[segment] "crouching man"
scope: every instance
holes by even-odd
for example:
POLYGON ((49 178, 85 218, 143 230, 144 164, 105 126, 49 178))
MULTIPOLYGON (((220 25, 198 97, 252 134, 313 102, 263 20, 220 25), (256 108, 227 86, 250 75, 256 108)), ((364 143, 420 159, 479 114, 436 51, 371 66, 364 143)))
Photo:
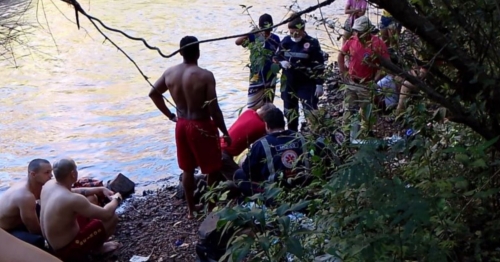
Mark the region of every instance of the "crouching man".
POLYGON ((300 133, 290 130, 285 130, 285 120, 282 112, 279 108, 274 108, 267 113, 264 117, 267 135, 253 144, 248 156, 242 164, 242 169, 237 170, 235 174, 234 179, 243 195, 248 196, 264 191, 260 184, 265 181, 273 182, 278 181, 279 175, 283 173, 283 179, 293 179, 291 186, 299 184, 305 180, 305 177, 297 175, 302 169, 308 167, 309 163, 307 157, 301 157, 302 154, 307 151, 305 139, 300 133))
POLYGON ((72 192, 71 187, 78 179, 78 173, 76 163, 71 159, 61 159, 53 165, 53 172, 55 177, 55 181, 49 181, 43 187, 41 193, 41 206, 40 223, 43 234, 50 246, 53 250, 55 255, 64 261, 74 261, 92 253, 97 254, 107 253, 116 250, 120 244, 116 242, 106 242, 111 235, 115 232, 115 228, 118 221, 115 211, 121 202, 121 195, 118 193, 110 197, 110 202, 103 207, 92 204, 84 195, 72 192))
POLYGON ((227 180, 232 180, 235 172, 239 168, 238 164, 234 161, 234 157, 236 157, 243 153, 243 151, 256 141, 266 135, 266 131, 265 124, 263 119, 268 112, 276 107, 270 103, 266 103, 257 110, 249 109, 243 112, 228 130, 229 136, 232 142, 229 146, 224 143, 221 144, 222 154, 222 161, 223 165, 221 171, 227 180))

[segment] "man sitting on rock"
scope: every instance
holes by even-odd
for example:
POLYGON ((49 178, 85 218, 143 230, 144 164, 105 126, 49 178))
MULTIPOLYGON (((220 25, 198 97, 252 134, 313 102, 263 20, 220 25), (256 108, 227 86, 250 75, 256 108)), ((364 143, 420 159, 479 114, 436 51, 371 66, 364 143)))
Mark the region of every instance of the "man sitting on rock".
POLYGON ((301 183, 305 178, 297 175, 304 167, 308 167, 309 163, 307 158, 300 157, 305 152, 307 152, 305 139, 300 133, 290 130, 285 130, 285 122, 283 113, 280 109, 274 108, 267 113, 264 118, 267 135, 253 144, 247 157, 242 165, 242 169, 237 170, 234 176, 234 179, 243 195, 250 196, 255 193, 262 192, 261 182, 267 181, 272 182, 278 181, 280 174, 283 174, 283 179, 293 179, 292 186, 301 183))
POLYGON ((249 109, 243 112, 228 130, 232 143, 228 146, 223 142, 221 146, 222 150, 222 158, 223 166, 221 171, 227 180, 233 180, 234 172, 239 168, 238 164, 234 161, 234 157, 239 155, 252 144, 259 139, 266 135, 266 130, 264 120, 263 120, 268 112, 276 107, 271 103, 265 103, 263 106, 256 110, 249 109))
POLYGON ((55 181, 49 181, 43 187, 41 193, 41 209, 40 222, 43 234, 53 250, 55 255, 64 261, 73 261, 93 252, 98 253, 107 253, 116 250, 120 244, 116 242, 106 242, 110 236, 114 233, 118 219, 115 212, 121 201, 121 195, 117 193, 110 197, 110 202, 103 207, 93 204, 83 195, 72 192, 71 187, 78 179, 78 173, 76 163, 71 159, 62 159, 54 164, 54 170, 55 181))
POLYGON ((41 248, 45 247, 45 241, 42 234, 37 213, 37 206, 36 201, 40 199, 40 195, 43 185, 52 178, 52 167, 49 161, 42 159, 33 159, 28 166, 28 179, 11 187, 4 193, 0 196, 0 228, 20 239, 41 248))

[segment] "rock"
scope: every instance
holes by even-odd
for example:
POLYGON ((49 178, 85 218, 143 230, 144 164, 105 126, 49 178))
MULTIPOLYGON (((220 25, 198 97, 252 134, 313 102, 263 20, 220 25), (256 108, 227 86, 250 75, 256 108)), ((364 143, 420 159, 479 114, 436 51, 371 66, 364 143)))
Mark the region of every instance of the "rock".
POLYGON ((125 198, 129 196, 134 193, 135 189, 135 183, 131 181, 131 180, 121 173, 120 173, 108 184, 107 188, 115 192, 118 192, 125 198))

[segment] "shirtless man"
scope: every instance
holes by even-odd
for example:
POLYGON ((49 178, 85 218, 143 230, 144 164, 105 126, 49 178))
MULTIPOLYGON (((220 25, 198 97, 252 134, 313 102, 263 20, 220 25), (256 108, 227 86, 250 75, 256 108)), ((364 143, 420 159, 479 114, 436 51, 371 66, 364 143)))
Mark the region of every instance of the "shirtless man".
MULTIPOLYGON (((225 141, 229 146, 231 143, 218 102, 215 88, 216 82, 212 72, 198 67, 197 62, 200 55, 199 44, 193 44, 182 49, 180 53, 184 58, 183 62, 166 70, 156 82, 149 95, 158 109, 172 121, 176 122, 176 135, 177 155, 179 167, 183 170, 183 185, 188 206, 188 218, 193 219, 193 213, 202 207, 195 207, 194 198, 194 192, 195 188, 194 175, 195 168, 199 166, 203 174, 208 174, 207 180, 209 187, 215 183, 222 165, 219 135, 217 128, 222 132, 225 141), (178 119, 167 107, 162 96, 168 89, 177 107, 178 119)), ((198 41, 196 37, 186 36, 180 42, 181 47, 198 41)))
POLYGON ((71 191, 72 184, 76 182, 78 178, 78 173, 76 163, 71 159, 62 159, 54 164, 53 169, 55 179, 46 183, 43 187, 41 193, 41 207, 40 222, 43 234, 57 257, 64 261, 73 261, 86 255, 92 252, 101 253, 105 253, 113 251, 119 247, 119 243, 115 242, 106 242, 110 236, 114 233, 118 219, 115 212, 121 201, 121 195, 117 193, 111 197, 109 197, 111 201, 104 207, 92 204, 85 196, 71 191))
POLYGON ((36 200, 40 199, 40 195, 43 185, 52 178, 52 167, 49 161, 42 159, 33 159, 28 166, 28 177, 27 181, 14 185, 1 195, 0 200, 0 228, 22 240, 41 248, 43 248, 45 244, 42 234, 36 210, 36 200))

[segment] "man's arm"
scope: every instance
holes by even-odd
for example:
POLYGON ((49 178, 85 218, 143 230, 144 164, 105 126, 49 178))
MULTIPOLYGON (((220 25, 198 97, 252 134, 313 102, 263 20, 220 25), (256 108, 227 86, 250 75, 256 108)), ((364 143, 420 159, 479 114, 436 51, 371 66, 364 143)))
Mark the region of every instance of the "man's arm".
POLYGON ((224 120, 223 115, 219 106, 215 86, 216 88, 216 82, 212 72, 208 72, 206 81, 207 81, 206 97, 208 105, 209 111, 212 118, 217 127, 218 127, 225 137, 229 137, 224 120))
POLYGON ((262 165, 264 164, 268 165, 265 162, 266 157, 262 147, 262 143, 260 141, 256 141, 252 146, 243 164, 242 163, 242 168, 248 176, 252 182, 260 182, 266 180, 267 178, 263 176, 262 171, 262 165))
POLYGON ((314 44, 314 48, 312 53, 311 62, 313 73, 316 81, 316 85, 323 85, 324 81, 323 74, 324 76, 325 64, 324 57, 321 48, 320 44, 318 40, 316 40, 312 43, 314 44))
POLYGON ((286 59, 284 55, 284 53, 286 50, 286 45, 287 39, 286 37, 281 41, 279 43, 277 49, 273 57, 273 61, 277 63, 284 61, 286 61, 286 59))
POLYGON ((97 196, 106 197, 111 196, 115 193, 110 190, 104 187, 87 187, 83 188, 73 188, 70 190, 74 193, 80 194, 86 197, 94 195, 99 195, 97 196))
POLYGON ((74 211, 78 214, 88 218, 103 220, 109 220, 115 213, 115 211, 119 205, 119 201, 114 196, 110 202, 103 207, 98 206, 91 203, 85 197, 81 195, 75 194, 73 197, 73 203, 74 211))
MULTIPOLYGON (((380 57, 379 56, 378 61, 380 58, 385 59, 390 59, 390 55, 386 44, 385 43, 385 42, 380 39, 378 39, 377 42, 377 52, 380 57)), ((377 63, 377 65, 379 68, 376 73, 374 77, 374 81, 377 82, 385 76, 387 74, 381 68, 379 64, 381 63, 377 63)))
POLYGON ((347 68, 345 66, 345 54, 343 52, 339 52, 338 57, 339 72, 340 72, 342 78, 346 73, 347 71, 347 68))
POLYGON ((23 223, 30 233, 35 234, 41 234, 41 229, 36 211, 36 200, 34 196, 32 195, 26 195, 19 199, 18 208, 19 206, 20 212, 20 216, 23 223))
POLYGON ((171 120, 175 120, 175 115, 168 109, 166 105, 162 95, 168 90, 168 88, 165 82, 165 73, 163 73, 161 77, 155 82, 154 86, 155 87, 150 90, 149 96, 152 100, 156 106, 165 116, 171 120))
POLYGON ((253 36, 253 34, 248 34, 250 35, 247 35, 240 37, 235 40, 235 44, 239 46, 243 46, 242 45, 245 47, 246 45, 247 40, 248 42, 252 42, 251 40, 251 36, 253 36))
POLYGON ((345 55, 348 53, 349 49, 349 45, 350 41, 348 40, 343 46, 338 55, 338 59, 339 71, 340 73, 342 78, 344 78, 345 77, 348 70, 345 65, 345 55))

